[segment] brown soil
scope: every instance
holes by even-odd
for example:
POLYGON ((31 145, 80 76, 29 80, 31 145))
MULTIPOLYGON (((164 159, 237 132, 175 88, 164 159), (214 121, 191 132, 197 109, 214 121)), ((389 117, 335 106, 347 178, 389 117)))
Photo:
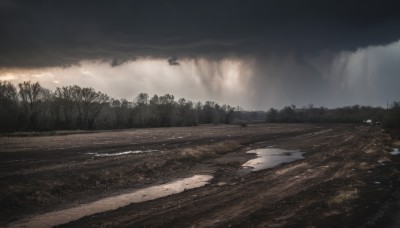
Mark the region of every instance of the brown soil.
POLYGON ((198 226, 212 226, 321 227, 387 227, 395 223, 400 181, 399 157, 388 154, 393 142, 387 133, 378 127, 355 125, 269 124, 254 124, 247 127, 226 125, 128 130, 52 136, 24 137, 0 137, 0 179, 2 186, 0 193, 0 226, 34 215, 72 207, 106 197, 198 174, 210 174, 215 176, 208 185, 151 201, 137 203, 109 212, 92 215, 65 225, 70 226, 173 226, 177 227, 198 226), (305 159, 244 175, 239 172, 242 164, 256 155, 244 153, 251 149, 273 146, 285 149, 299 149, 305 152, 305 159), (98 157, 93 154, 112 153, 137 150, 145 151, 156 150, 151 152, 108 157, 98 157))

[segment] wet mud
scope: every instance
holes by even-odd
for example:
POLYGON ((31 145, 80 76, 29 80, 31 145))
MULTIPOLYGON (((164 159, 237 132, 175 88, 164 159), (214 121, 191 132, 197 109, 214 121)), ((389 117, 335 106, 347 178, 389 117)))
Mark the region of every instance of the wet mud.
POLYGON ((179 128, 138 129, 89 133, 76 135, 25 137, 0 137, 0 180, 2 184, 0 191, 0 226, 20 225, 24 222, 45 222, 44 215, 55 219, 45 223, 49 226, 84 227, 149 227, 226 226, 302 227, 389 227, 398 220, 398 212, 400 173, 399 155, 391 155, 394 145, 390 136, 383 129, 373 126, 313 124, 254 124, 246 127, 223 125, 216 126, 210 125, 179 128), (183 187, 183 191, 171 192, 152 198, 152 189, 182 180, 198 176, 206 178, 193 188, 183 187), (249 162, 267 157, 296 158, 246 173, 240 173, 249 162), (101 200, 112 199, 135 193, 138 200, 123 200, 114 207, 101 207, 109 204, 101 200), (69 210, 86 207, 89 212, 67 219, 69 210), (273 153, 252 153, 266 148, 278 150, 273 153), (93 208, 102 208, 99 212, 93 208), (53 213, 62 213, 55 217, 53 213))

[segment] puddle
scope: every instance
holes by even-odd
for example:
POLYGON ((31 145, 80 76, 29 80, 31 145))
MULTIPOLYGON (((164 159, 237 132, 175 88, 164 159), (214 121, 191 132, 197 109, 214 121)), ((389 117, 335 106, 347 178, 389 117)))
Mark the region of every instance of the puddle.
POLYGON ((135 151, 129 151, 114 153, 87 153, 85 154, 93 155, 97 157, 103 157, 118 156, 130 154, 134 154, 143 153, 154 152, 158 150, 147 150, 145 151, 137 150, 135 151))
POLYGON ((397 148, 393 148, 393 149, 390 153, 390 154, 395 155, 399 155, 400 153, 399 149, 397 148))
POLYGON ((280 164, 290 162, 305 158, 301 155, 304 153, 299 150, 289 150, 274 148, 265 148, 263 149, 257 149, 248 151, 247 153, 253 153, 257 154, 257 158, 248 161, 241 166, 244 168, 244 173, 252 172, 274 167, 280 164))
POLYGON ((90 203, 84 204, 71 208, 39 215, 13 223, 8 227, 51 227, 63 224, 80 219, 81 218, 98 213, 114 210, 128 205, 133 203, 137 203, 155 199, 179 193, 185 190, 201 187, 207 184, 213 177, 210 175, 195 175, 191 177, 170 182, 160 185, 140 189, 132 192, 110 197, 107 197, 90 203))

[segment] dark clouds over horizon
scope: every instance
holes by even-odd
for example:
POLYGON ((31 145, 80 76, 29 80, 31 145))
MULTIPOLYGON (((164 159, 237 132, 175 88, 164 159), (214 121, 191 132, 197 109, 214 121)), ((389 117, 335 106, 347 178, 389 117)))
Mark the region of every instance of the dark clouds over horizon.
POLYGON ((105 60, 117 65, 126 61, 144 57, 153 58, 200 58, 219 59, 227 57, 254 57, 293 54, 297 56, 315 55, 322 51, 350 51, 369 46, 383 45, 396 41, 400 38, 400 18, 397 1, 321 1, 317 0, 299 1, 243 1, 235 0, 213 1, 169 1, 165 0, 155 1, 147 0, 135 1, 38 1, 0 0, 0 67, 29 67, 66 66, 78 63, 83 60, 105 60))
POLYGON ((400 96, 397 86, 400 82, 400 23, 399 2, 394 0, 372 1, 339 0, 335 1, 309 0, 298 1, 214 0, 197 1, 191 0, 172 1, 164 0, 79 1, 75 0, 59 1, 0 0, 0 80, 9 80, 16 83, 25 80, 38 80, 50 87, 67 85, 71 83, 94 87, 113 96, 131 98, 140 92, 157 93, 171 93, 175 95, 201 101, 210 100, 253 109, 262 109, 293 104, 300 106, 312 103, 331 107, 355 104, 383 106, 387 101, 398 100, 400 96))

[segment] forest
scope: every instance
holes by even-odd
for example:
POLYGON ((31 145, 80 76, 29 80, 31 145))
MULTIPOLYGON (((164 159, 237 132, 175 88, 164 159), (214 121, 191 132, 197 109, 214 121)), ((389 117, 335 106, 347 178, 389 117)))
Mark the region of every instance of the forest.
POLYGON ((105 94, 92 88, 81 87, 77 85, 60 87, 52 91, 43 87, 37 82, 25 81, 17 86, 5 81, 0 81, 0 132, 29 131, 74 130, 115 129, 157 127, 192 126, 199 124, 243 124, 252 121, 279 123, 361 123, 368 119, 380 123, 389 128, 400 128, 400 102, 394 102, 388 110, 380 107, 361 106, 357 105, 330 109, 323 107, 315 107, 311 104, 305 107, 298 108, 294 105, 287 106, 279 110, 272 108, 267 111, 246 111, 241 108, 227 105, 220 105, 212 101, 200 102, 193 102, 184 98, 176 99, 172 94, 166 94, 161 96, 155 95, 151 97, 146 93, 140 93, 132 100, 112 98, 105 94))
POLYGON ((173 95, 167 94, 161 96, 155 95, 151 97, 145 93, 141 93, 132 100, 112 98, 105 94, 92 88, 87 88, 76 85, 57 88, 53 91, 42 87, 38 82, 33 83, 29 81, 21 83, 16 87, 9 82, 0 82, 0 128, 2 132, 25 131, 70 130, 116 129, 131 128, 159 127, 192 126, 199 124, 227 124, 234 123, 239 120, 248 121, 252 120, 265 121, 265 113, 256 111, 245 111, 241 108, 227 105, 220 105, 212 101, 200 102, 195 103, 184 98, 176 100, 173 95))
POLYGON ((390 108, 386 109, 380 107, 362 106, 358 105, 341 107, 330 109, 323 107, 315 107, 312 105, 308 105, 307 107, 297 108, 293 105, 284 107, 280 110, 272 108, 266 113, 266 122, 279 123, 362 123, 367 121, 365 120, 371 120, 371 123, 378 124, 382 124, 386 127, 392 128, 393 127, 400 127, 400 102, 393 102, 390 108))

